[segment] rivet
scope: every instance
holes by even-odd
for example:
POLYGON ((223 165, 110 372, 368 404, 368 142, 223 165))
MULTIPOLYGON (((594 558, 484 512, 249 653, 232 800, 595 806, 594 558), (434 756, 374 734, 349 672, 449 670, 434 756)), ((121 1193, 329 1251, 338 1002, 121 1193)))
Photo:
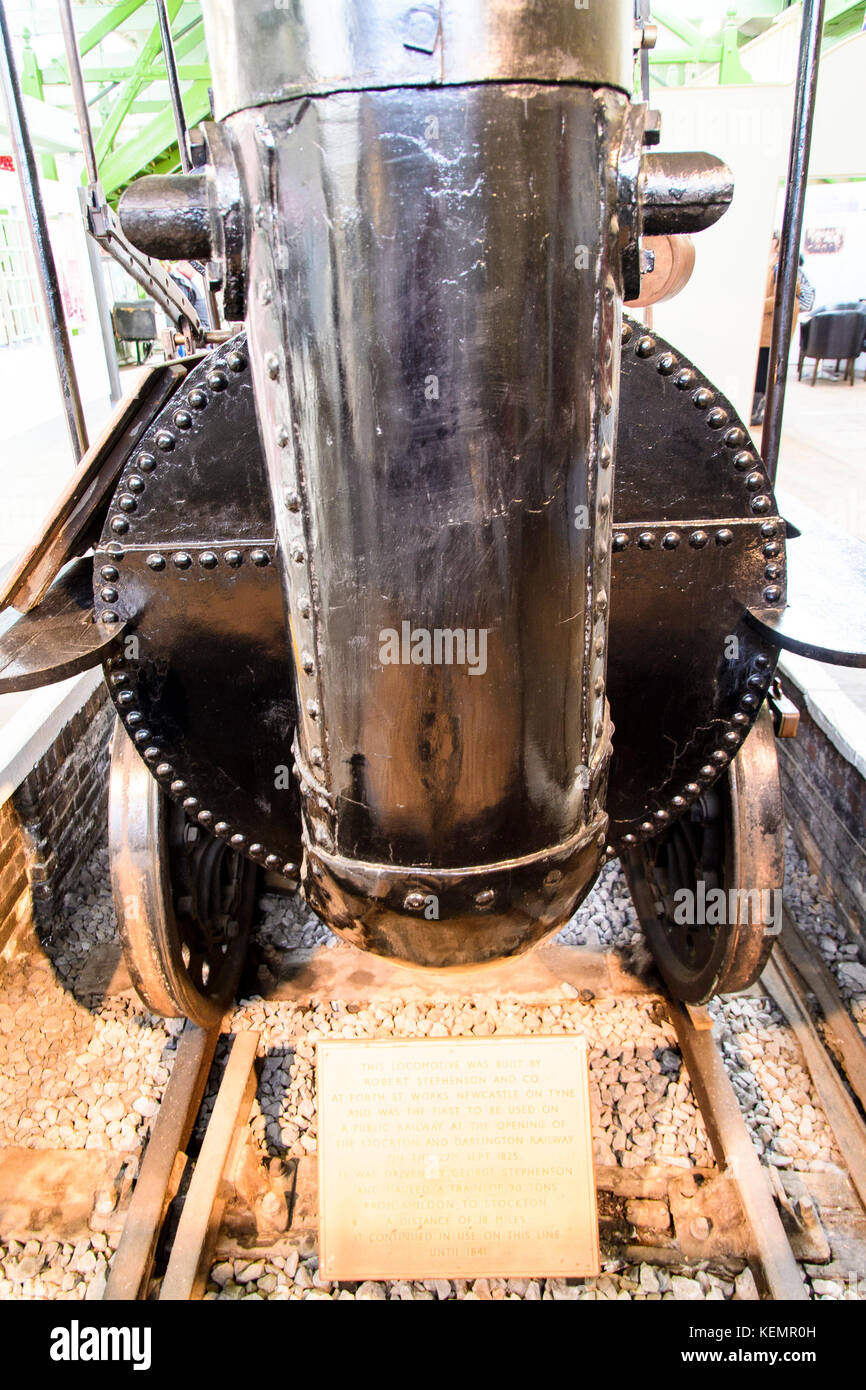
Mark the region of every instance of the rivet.
POLYGON ((267 566, 270 562, 270 558, 266 550, 259 548, 254 548, 250 553, 250 559, 254 566, 259 567, 267 566))
POLYGON ((225 561, 230 567, 235 568, 241 566, 243 559, 242 552, 235 549, 231 549, 225 552, 225 561))
POLYGON ((265 367, 268 377, 272 380, 278 380, 280 373, 280 360, 276 353, 271 352, 265 355, 265 367))
POLYGON ((658 823, 663 824, 670 820, 670 815, 666 810, 660 809, 654 812, 654 818, 658 823))
POLYGON ((187 410, 179 410, 172 416, 174 426, 179 430, 184 431, 191 428, 193 421, 192 416, 187 410))
POLYGON ((156 553, 152 553, 146 558, 146 563, 149 568, 154 571, 160 571, 164 569, 166 562, 163 555, 156 553))
POLYGON ((600 739, 604 732, 604 726, 603 722, 599 720, 596 723, 594 727, 594 735, 596 739, 600 739))
POLYGON ((310 760, 313 765, 317 766, 321 766, 323 762, 323 756, 322 749, 316 746, 310 749, 310 760))
POLYGON ((709 780, 715 778, 716 774, 716 770, 711 764, 706 764, 700 768, 698 775, 702 780, 709 780))
POLYGON ((712 761, 721 767, 725 765, 730 761, 729 754, 728 754, 722 750, 716 750, 712 755, 712 761))
POLYGON ((603 656, 605 645, 603 636, 599 636, 596 640, 594 649, 597 656, 603 656))
POLYGON ((747 489, 754 492, 759 491, 763 484, 764 480, 762 474, 757 472, 753 472, 746 477, 745 484, 747 489))
POLYGON ((700 387, 694 394, 692 398, 694 406, 700 410, 706 410, 713 404, 714 396, 712 392, 706 387, 700 387))
POLYGON ((207 374, 206 381, 211 390, 216 392, 220 392, 226 389, 228 385, 228 379, 224 372, 217 370, 213 370, 207 374))
POLYGON ((623 344, 628 343, 633 335, 633 327, 628 323, 623 321, 621 328, 621 340, 623 344))
POLYGON ((110 523, 111 529, 115 534, 122 535, 127 533, 129 529, 129 522, 124 516, 115 516, 110 523))
POLYGON ((769 668, 770 664, 769 658, 763 654, 757 654, 754 660, 755 667, 761 670, 765 670, 769 668))
POLYGON ((404 910, 413 912, 423 910, 426 904, 426 895, 417 891, 412 891, 405 896, 403 904, 404 910))
POLYGON ((118 598, 118 593, 117 589, 110 587, 103 587, 100 592, 100 596, 103 602, 110 604, 115 603, 118 598))
POLYGON ((314 700, 308 700, 306 703, 306 709, 311 719, 316 720, 318 719, 320 711, 318 703, 314 700))
POLYGON ((262 281, 259 287, 259 297, 262 304, 267 305, 272 302, 273 292, 271 285, 268 281, 262 281))
POLYGON ((136 494, 143 492, 145 486, 144 481, 138 474, 132 473, 126 480, 126 487, 132 492, 136 494))
POLYGON ((247 843, 247 837, 239 832, 231 836, 230 840, 230 844, 234 849, 239 850, 244 849, 247 843))
POLYGON ((747 681, 747 685, 750 690, 763 693, 766 687, 767 677, 756 673, 750 676, 747 681))
POLYGON ((769 497, 763 494, 759 494, 751 499, 750 506, 752 512, 759 515, 766 514, 771 508, 771 502, 769 497))
POLYGON ((602 468, 606 469, 610 466, 612 459, 612 452, 608 444, 604 443, 601 448, 600 453, 600 463, 602 468))
POLYGON ((644 336, 639 339, 635 349, 637 355, 645 360, 650 357, 656 352, 656 344, 654 339, 649 336, 644 336))
POLYGON ((763 556, 768 559, 775 559, 781 554, 781 545, 777 542, 769 542, 762 547, 763 556))
POLYGON ((655 830, 655 826, 649 821, 641 822, 640 830, 646 834, 653 834, 655 830))
POLYGON ((776 604, 781 600, 782 594, 781 589, 776 585, 769 585, 764 591, 763 595, 766 602, 770 604, 776 604))
POLYGON ((604 693, 605 686, 604 685, 604 681, 599 677, 594 684, 594 693, 596 698, 600 698, 604 693))
POLYGON ((265 852, 262 844, 258 842, 252 842, 249 847, 249 854, 252 858, 259 859, 263 857, 265 852))
POLYGON ((700 793, 700 788, 698 784, 694 782, 690 782, 684 787, 684 791, 687 796, 691 798, 697 797, 700 793))
POLYGON ((672 530, 665 533, 662 539, 662 547, 667 550, 673 550, 677 548, 680 543, 681 537, 677 531, 672 530))
POLYGON ((598 509, 601 516, 606 516, 610 508, 610 499, 608 495, 604 494, 599 498, 598 509))
POLYGON ((697 379, 696 373, 689 369, 684 369, 677 374, 675 381, 675 385, 679 390, 684 391, 691 389, 697 379))
POLYGON ((200 805, 198 798, 191 796, 185 798, 182 804, 184 810, 190 814, 196 814, 200 805))
POLYGON ((203 551, 199 557, 199 564, 207 570, 211 570, 217 567, 218 563, 218 556, 212 551, 203 551))
POLYGON ((137 501, 131 494, 126 492, 119 495, 117 503, 121 510, 127 513, 134 512, 137 508, 137 501))
MULTIPOLYGON (((317 861, 312 859, 310 871, 317 880, 321 880, 324 875, 323 866, 317 861)), ((283 867, 291 869, 291 864, 283 867)), ((292 876, 291 874, 286 876, 292 876)))
POLYGON ((689 546, 695 549, 702 549, 707 545, 709 538, 707 533, 702 530, 697 530, 692 532, 689 538, 689 546))
POLYGON ((268 853, 265 859, 265 867, 273 871, 280 869, 281 865, 281 860, 276 854, 268 853))
POLYGON ((214 819, 213 813, 206 809, 205 809, 198 812, 197 818, 200 823, 207 826, 211 825, 214 819))
POLYGON ((333 846, 333 840, 328 830, 324 825, 318 824, 315 828, 315 841, 322 847, 327 850, 331 850, 333 846))
POLYGON ((750 694, 746 694, 740 698, 740 706, 747 710, 753 710, 757 708, 759 702, 755 695, 750 694))
POLYGON ((171 793, 176 796, 182 796, 187 790, 187 783, 181 779, 176 779, 171 782, 170 789, 171 793))
POLYGON ((717 545, 725 547, 731 544, 734 539, 734 532, 729 528, 720 528, 715 535, 715 541, 717 545))
POLYGON ((747 441, 747 437, 745 431, 738 427, 733 427, 725 433, 724 442, 727 447, 734 449, 740 449, 747 441))
POLYGON ((291 557, 297 564, 303 564, 305 560, 305 552, 303 546, 296 542, 291 548, 291 557))
POLYGON ((728 423, 728 414, 722 407, 714 407, 709 413, 707 417, 707 423, 710 428, 715 429, 721 429, 728 423))
POLYGON ((678 366, 677 358, 671 352, 666 352, 661 355, 656 363, 656 367, 659 373, 664 376, 670 376, 678 366))
POLYGON ((304 650, 301 657, 301 662, 303 670, 308 674, 312 674, 315 668, 314 661, 312 654, 304 650))
POLYGON ((301 501, 298 492, 290 491, 285 494, 285 504, 288 510, 296 514, 300 509, 301 501))
POLYGON ((301 616, 305 619, 311 618, 311 602, 308 595, 300 595, 298 602, 298 609, 301 616))
POLYGON ((107 554, 115 561, 119 563, 123 560, 125 553, 122 546, 117 541, 112 541, 107 544, 105 548, 107 554))
POLYGON ((653 549, 655 542, 655 536, 653 532, 649 531, 642 531, 638 537, 638 544, 641 549, 646 550, 653 549))
POLYGON ((145 748, 143 756, 148 762, 157 762, 160 757, 160 749, 154 745, 145 748))
POLYGON ((126 723, 131 728, 135 728, 141 723, 143 716, 140 711, 134 710, 129 713, 126 717, 126 723))
POLYGON ((769 580, 775 581, 779 578, 781 570, 779 564, 772 563, 765 566, 764 573, 764 577, 769 580))
POLYGON ((103 580, 112 583, 118 579, 119 575, 119 571, 114 566, 103 566, 100 570, 100 575, 103 580))
POLYGON ((181 551, 172 555, 172 562, 177 569, 186 570, 192 565, 192 557, 186 552, 181 551))
POLYGON ((724 742, 730 747, 737 747, 741 741, 742 735, 734 729, 724 734, 724 742))
POLYGON ((200 388, 195 388, 187 395, 187 401, 192 408, 199 411, 203 410, 207 407, 208 401, 208 395, 200 388))
POLYGON ((114 612, 110 610, 106 610, 101 615, 101 622, 106 625, 111 626, 118 622, 118 615, 114 612))
POLYGON ((746 726, 750 723, 748 716, 740 711, 736 711, 732 716, 732 723, 741 727, 746 726))
POLYGON ((231 828, 230 824, 224 821, 218 821, 214 826, 214 830, 215 834, 221 837, 228 836, 231 832, 231 828))
POLYGON ((495 899, 495 891, 489 888, 480 891, 476 894, 474 900, 476 907, 481 908, 485 908, 491 905, 495 899))
POLYGON ((156 459, 151 453, 143 453, 135 459, 135 467, 141 471, 147 473, 153 472, 156 466, 156 459))
POLYGON ((155 444, 162 452, 170 452, 174 450, 176 441, 173 435, 167 430, 160 430, 155 437, 155 444))
POLYGON ((597 613, 602 614, 606 612, 608 604, 608 600, 606 592, 604 589, 600 589, 595 600, 595 608, 597 613))
POLYGON ((161 778, 168 778, 173 776, 174 770, 172 766, 168 763, 159 763, 156 768, 156 775, 161 778))
POLYGON ((227 354, 226 361, 228 366, 232 372, 239 373, 246 369, 247 364, 247 360, 244 354, 237 349, 234 349, 227 354))
POLYGON ((134 736, 134 740, 137 744, 142 745, 146 744, 150 741, 152 734, 150 730, 145 727, 137 730, 134 736))
POLYGON ((762 524, 761 528, 760 528, 762 536, 767 539, 771 539, 776 536, 777 530, 776 523, 772 521, 769 521, 762 524))
POLYGON ((686 799, 680 795, 674 795, 671 799, 671 803, 675 808, 680 809, 684 808, 687 804, 686 799))
POLYGON ((625 844, 632 845, 636 844, 636 836, 632 833, 628 833, 623 836, 623 841, 625 844))
POLYGON ((628 537, 626 533, 618 532, 612 537, 612 547, 615 552, 621 552, 626 549, 628 542, 628 537))
POLYGON ((276 436, 276 441, 279 448, 287 448, 290 438, 290 434, 288 428, 284 425, 280 425, 277 429, 276 436))
POLYGON ((122 706, 128 706, 134 702, 135 696, 131 690, 121 689, 117 696, 117 703, 122 706))

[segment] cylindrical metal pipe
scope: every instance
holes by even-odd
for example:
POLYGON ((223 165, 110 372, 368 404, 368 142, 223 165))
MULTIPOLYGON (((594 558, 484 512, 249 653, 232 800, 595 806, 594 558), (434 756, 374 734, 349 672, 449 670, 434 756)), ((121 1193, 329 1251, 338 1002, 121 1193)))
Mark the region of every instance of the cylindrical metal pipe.
POLYGON ((643 209, 643 231, 648 236, 698 232, 713 225, 727 210, 733 198, 733 175, 723 161, 704 153, 653 152, 644 155, 641 174, 641 197, 643 209))
POLYGON ((9 28, 3 4, 0 0, 0 70, 7 107, 14 158, 24 201, 32 246, 38 269, 40 285, 46 315, 51 331, 55 363, 70 440, 76 461, 86 452, 88 445, 86 425, 75 370, 57 273, 49 236, 47 220, 35 158, 26 120, 9 28))
POLYGON ((787 182, 787 190, 776 279, 776 287, 762 444, 762 455, 771 481, 775 481, 779 455, 789 352, 793 327, 799 259, 820 56, 825 0, 804 0, 794 112, 787 182))
POLYGON ((98 179, 98 169, 80 55, 75 30, 70 0, 60 0, 60 18, 74 103, 79 127, 88 178, 91 184, 96 183, 98 179))
POLYGON ((207 174, 203 169, 188 174, 146 176, 134 182, 122 196, 118 210, 122 229, 134 246, 149 255, 168 260, 199 258, 207 260, 213 256, 207 174))
POLYGON ((169 18, 166 9, 165 0, 156 0, 157 13, 170 97, 176 127, 181 166, 184 173, 188 173, 192 167, 187 137, 186 119, 183 107, 169 18))

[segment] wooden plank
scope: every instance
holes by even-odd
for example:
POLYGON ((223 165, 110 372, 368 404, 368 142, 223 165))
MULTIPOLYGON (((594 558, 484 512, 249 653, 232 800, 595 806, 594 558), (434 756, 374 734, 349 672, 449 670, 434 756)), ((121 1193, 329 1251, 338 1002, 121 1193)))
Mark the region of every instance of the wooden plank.
POLYGON ((787 960, 802 978, 805 985, 814 995, 823 1014, 833 1045, 850 1084, 862 1105, 866 1108, 866 1043, 851 1015, 839 991, 836 981, 817 950, 798 928, 788 912, 783 910, 784 925, 780 944, 787 960))
POLYGON ((717 1162, 734 1176, 740 1194, 751 1246, 746 1253, 767 1295, 774 1300, 807 1300, 808 1296, 802 1275, 787 1238, 767 1179, 754 1148, 712 1031, 694 1029, 684 1010, 673 1000, 668 1007, 694 1092, 700 1108, 717 1162))
POLYGON ((145 1296, 160 1229, 173 1194, 171 1181, 177 1158, 186 1148, 205 1087, 219 1032, 218 1028, 206 1031, 188 1023, 180 1039, 174 1064, 144 1157, 118 1247, 112 1262, 104 1297, 107 1301, 134 1300, 145 1296))
POLYGON ((771 958, 763 970, 763 979, 767 989, 795 1034, 822 1105, 848 1169, 853 1184, 866 1211, 866 1126, 827 1053, 803 1002, 799 996, 796 981, 784 954, 771 958))
POLYGON ((256 1077, 253 1069, 259 1038, 257 1032, 241 1032, 235 1039, 186 1197, 160 1293, 160 1300, 188 1300, 201 1295, 206 1279, 206 1258, 216 1239, 222 1210, 229 1194, 226 1176, 244 1129, 255 1093, 256 1077))

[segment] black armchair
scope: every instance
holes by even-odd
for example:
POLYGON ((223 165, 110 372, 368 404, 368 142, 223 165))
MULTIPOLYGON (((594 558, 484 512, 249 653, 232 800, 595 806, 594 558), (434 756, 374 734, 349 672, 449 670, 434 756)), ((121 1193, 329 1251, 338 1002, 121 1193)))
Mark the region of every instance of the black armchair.
POLYGON ((803 365, 806 358, 814 358, 815 362, 812 381, 814 386, 821 361, 835 359, 838 365, 844 360, 846 364, 845 377, 853 387, 855 361, 864 348, 866 337, 866 311, 853 310, 822 311, 814 315, 808 322, 801 325, 801 334, 798 379, 802 380, 803 365))

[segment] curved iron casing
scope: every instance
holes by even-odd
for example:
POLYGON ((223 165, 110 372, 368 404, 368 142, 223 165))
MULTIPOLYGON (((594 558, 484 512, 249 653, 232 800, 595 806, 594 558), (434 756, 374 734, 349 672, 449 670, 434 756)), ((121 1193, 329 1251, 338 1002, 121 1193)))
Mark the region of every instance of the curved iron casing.
MULTIPOLYGON (((110 694, 158 782, 196 818, 268 868, 296 867, 299 856, 297 785, 290 773, 295 716, 291 660, 285 646, 273 523, 243 335, 193 370, 128 459, 96 557, 97 608, 110 600, 136 642, 108 664, 110 694)), ((777 649, 743 622, 748 607, 780 612, 784 602, 784 529, 768 487, 753 488, 766 474, 732 408, 684 355, 627 321, 622 348, 622 380, 616 474, 608 694, 616 727, 608 796, 611 847, 618 850, 648 838, 679 815, 726 769, 733 749, 726 736, 745 737, 768 686, 777 649), (695 532, 706 532, 707 544, 690 545, 695 532), (781 593, 770 606, 764 594, 775 586, 781 593)), ((541 934, 567 910, 570 881, 549 868, 524 909, 524 865, 509 865, 512 917, 503 923, 494 897, 483 910, 461 915, 458 903, 484 889, 459 871, 434 885, 424 873, 410 880, 407 893, 418 893, 410 927, 398 916, 402 939, 392 926, 387 872, 364 889, 380 901, 375 923, 356 929, 351 901, 344 927, 360 945, 401 956, 407 932, 424 937, 424 950, 454 963, 531 940, 530 915, 541 934), (437 923, 424 915, 438 886, 448 907, 437 923)), ((341 867, 320 851, 321 886, 341 867)), ((336 896, 316 902, 327 922, 341 909, 336 896)))

